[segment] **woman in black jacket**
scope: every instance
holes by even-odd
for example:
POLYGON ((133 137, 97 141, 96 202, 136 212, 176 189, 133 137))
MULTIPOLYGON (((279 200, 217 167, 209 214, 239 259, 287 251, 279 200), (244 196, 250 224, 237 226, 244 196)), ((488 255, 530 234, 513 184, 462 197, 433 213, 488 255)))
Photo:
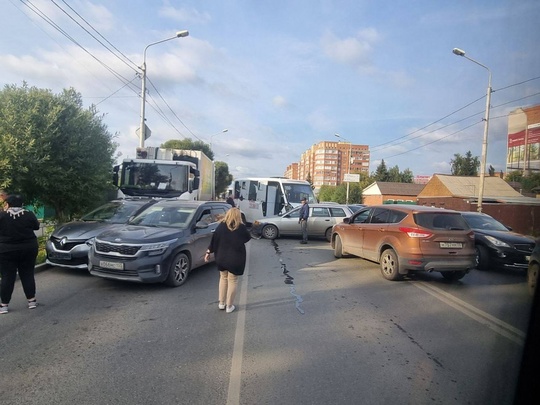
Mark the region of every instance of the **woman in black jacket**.
POLYGON ((225 215, 225 216, 214 232, 209 246, 205 256, 205 261, 208 261, 211 253, 214 253, 217 266, 220 272, 219 291, 219 300, 218 309, 226 309, 227 314, 232 312, 236 309, 233 304, 236 294, 238 280, 238 276, 243 275, 246 262, 246 249, 245 245, 251 238, 250 234, 246 227, 242 222, 241 214, 239 208, 230 208, 225 215))
POLYGON ((0 314, 8 314, 8 305, 11 299, 14 288, 16 277, 18 272, 24 292, 28 301, 28 309, 34 309, 37 305, 35 294, 36 290, 34 274, 35 262, 38 252, 38 242, 34 231, 41 227, 34 213, 23 209, 23 199, 17 195, 9 195, 4 202, 4 211, 0 212, 0 267, 1 275, 0 296, 1 300, 0 309, 0 314))

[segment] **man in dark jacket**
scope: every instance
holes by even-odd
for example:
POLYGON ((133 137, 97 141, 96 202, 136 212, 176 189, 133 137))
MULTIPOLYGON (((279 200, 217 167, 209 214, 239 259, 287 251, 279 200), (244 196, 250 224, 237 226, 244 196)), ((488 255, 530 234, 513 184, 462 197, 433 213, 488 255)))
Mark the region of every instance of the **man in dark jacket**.
POLYGON ((302 239, 300 243, 303 244, 307 244, 308 237, 307 228, 307 222, 309 215, 309 206, 305 197, 301 199, 302 206, 300 210, 299 223, 301 225, 302 233, 302 239))

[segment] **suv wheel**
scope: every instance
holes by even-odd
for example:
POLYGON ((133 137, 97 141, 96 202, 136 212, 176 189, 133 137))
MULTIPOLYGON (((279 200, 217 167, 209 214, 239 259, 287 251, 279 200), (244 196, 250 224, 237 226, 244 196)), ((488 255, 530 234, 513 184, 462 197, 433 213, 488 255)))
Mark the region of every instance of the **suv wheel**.
POLYGON ((466 275, 466 271, 443 271, 445 272, 441 272, 442 276, 447 280, 452 281, 456 281, 461 279, 466 275))
POLYGON ((397 255, 393 249, 386 249, 382 254, 380 258, 380 263, 381 273, 384 278, 388 280, 395 281, 399 280, 403 277, 399 272, 399 263, 397 255))
POLYGON ((171 262, 167 278, 165 282, 168 285, 172 287, 177 287, 185 283, 189 273, 191 266, 190 260, 188 256, 184 253, 178 253, 171 262))
POLYGON ((486 270, 488 269, 490 260, 489 259, 489 255, 487 249, 483 246, 479 245, 475 245, 476 259, 476 268, 479 270, 486 270))
POLYGON ((340 238, 337 234, 334 243, 334 256, 337 258, 341 258, 343 255, 342 243, 340 238))

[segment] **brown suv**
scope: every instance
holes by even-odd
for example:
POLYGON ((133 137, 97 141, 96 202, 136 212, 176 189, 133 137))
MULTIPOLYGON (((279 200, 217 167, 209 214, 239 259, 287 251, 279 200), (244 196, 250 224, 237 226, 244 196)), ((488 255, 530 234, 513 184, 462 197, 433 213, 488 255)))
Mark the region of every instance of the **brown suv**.
POLYGON ((421 206, 400 204, 370 206, 359 210, 354 215, 333 227, 331 242, 335 257, 340 258, 347 253, 380 263, 382 276, 389 280, 399 280, 410 271, 439 271, 446 280, 459 280, 471 269, 475 267, 474 233, 458 211, 421 206))

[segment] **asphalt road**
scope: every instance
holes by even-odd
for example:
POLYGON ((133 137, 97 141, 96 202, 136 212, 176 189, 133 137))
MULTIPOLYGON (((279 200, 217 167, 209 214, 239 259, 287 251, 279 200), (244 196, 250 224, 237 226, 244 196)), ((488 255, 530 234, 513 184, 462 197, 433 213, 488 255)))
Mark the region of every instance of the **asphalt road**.
POLYGON ((474 271, 458 282, 448 283, 438 273, 418 275, 401 282, 384 281, 376 264, 356 258, 335 259, 328 243, 322 240, 300 245, 296 239, 263 240, 249 242, 249 265, 240 282, 238 310, 230 314, 217 310, 217 271, 213 263, 193 271, 187 283, 179 288, 108 281, 90 276, 85 272, 52 267, 37 274, 39 308, 28 311, 20 284, 16 287, 9 314, 0 316, 0 404, 306 404, 511 404, 519 369, 531 304, 523 272, 474 271))

